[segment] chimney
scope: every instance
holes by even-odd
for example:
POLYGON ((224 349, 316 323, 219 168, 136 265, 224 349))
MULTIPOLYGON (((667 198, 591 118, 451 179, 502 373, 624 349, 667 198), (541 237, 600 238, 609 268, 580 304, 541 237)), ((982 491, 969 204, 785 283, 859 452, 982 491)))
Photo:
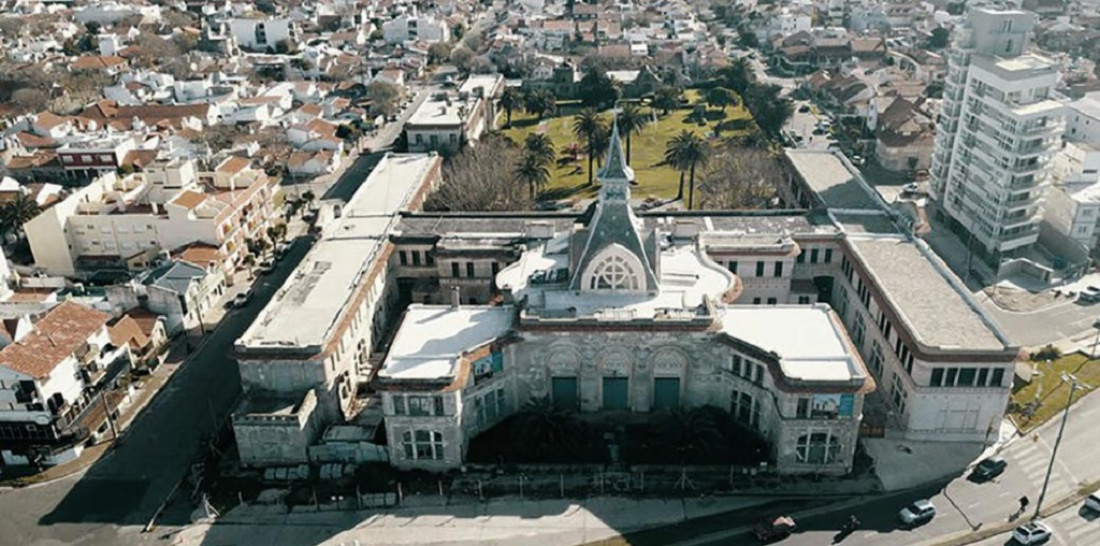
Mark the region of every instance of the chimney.
POLYGON ((451 309, 457 309, 461 306, 461 301, 460 286, 451 286, 451 309))

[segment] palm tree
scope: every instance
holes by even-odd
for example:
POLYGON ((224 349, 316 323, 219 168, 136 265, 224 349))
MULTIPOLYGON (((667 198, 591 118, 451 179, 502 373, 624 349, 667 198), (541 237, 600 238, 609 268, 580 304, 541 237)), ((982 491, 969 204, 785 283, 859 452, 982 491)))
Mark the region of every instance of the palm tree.
POLYGON ((559 455, 571 453, 580 444, 581 434, 581 426, 574 411, 554 404, 549 397, 531 398, 517 414, 514 427, 515 443, 520 446, 536 461, 545 459, 547 455, 552 453, 559 455))
POLYGON ((531 153, 525 153, 514 173, 519 180, 528 183, 531 200, 535 200, 537 190, 543 187, 550 180, 550 173, 547 165, 543 163, 543 159, 531 153))
POLYGON ((592 148, 596 156, 597 165, 602 167, 602 162, 605 157, 610 145, 611 128, 606 125, 602 125, 592 137, 593 141, 592 148))
POLYGON ((631 148, 632 134, 640 133, 646 124, 647 118, 635 103, 627 103, 622 106, 617 118, 617 122, 620 132, 625 135, 626 141, 626 156, 628 165, 631 159, 631 148))
POLYGON ((685 172, 689 172, 690 187, 687 207, 690 211, 693 207, 693 202, 695 183, 695 172, 697 167, 705 166, 708 162, 710 149, 705 141, 690 131, 684 130, 666 144, 665 162, 680 171, 680 185, 677 199, 683 199, 684 179, 685 172))
POLYGON ((606 127, 606 124, 597 111, 593 108, 585 108, 573 118, 573 133, 579 140, 583 140, 587 144, 588 158, 588 185, 592 186, 594 174, 593 162, 597 154, 595 146, 600 131, 606 127))
POLYGON ((0 227, 6 232, 10 231, 18 234, 22 232, 23 225, 38 215, 40 211, 37 202, 26 194, 19 194, 12 200, 5 204, 0 209, 0 227))
POLYGON ((527 135, 524 144, 524 154, 532 157, 538 160, 539 164, 545 166, 550 166, 556 158, 556 151, 552 140, 547 134, 534 133, 527 135))
POLYGON ((673 449, 680 463, 696 463, 723 443, 723 436, 716 408, 700 407, 689 409, 675 409, 665 414, 656 425, 656 436, 661 439, 661 443, 673 449))
POLYGON ((513 111, 516 108, 522 105, 521 97, 519 91, 513 87, 507 87, 503 92, 499 100, 500 106, 505 109, 506 115, 506 127, 511 127, 513 111))

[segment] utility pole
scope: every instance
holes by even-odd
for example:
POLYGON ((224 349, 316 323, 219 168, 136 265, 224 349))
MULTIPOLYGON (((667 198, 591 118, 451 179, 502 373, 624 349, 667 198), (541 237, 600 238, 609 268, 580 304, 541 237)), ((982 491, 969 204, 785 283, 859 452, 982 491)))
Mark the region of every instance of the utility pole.
POLYGON ((101 403, 105 413, 106 419, 112 432, 112 440, 117 441, 119 437, 111 412, 109 405, 106 399, 109 390, 105 388, 100 394, 101 403))
POLYGON ((1041 508, 1045 497, 1056 456, 1061 442, 1068 417, 1074 398, 1075 392, 1079 386, 1090 387, 1079 382, 1075 376, 1064 372, 1061 376, 1064 383, 1067 381, 1071 384, 1069 396, 1063 415, 1058 434, 1054 445, 1041 491, 1035 506, 1035 516, 1031 519, 1036 519, 1039 517, 1041 508))

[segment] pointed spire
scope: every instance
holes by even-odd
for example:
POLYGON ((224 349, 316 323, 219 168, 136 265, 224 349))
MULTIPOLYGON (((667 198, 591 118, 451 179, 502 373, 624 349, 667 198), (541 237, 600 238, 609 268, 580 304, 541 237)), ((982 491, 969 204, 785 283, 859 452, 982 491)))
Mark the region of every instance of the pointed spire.
POLYGON ((617 112, 613 120, 613 126, 610 138, 608 152, 603 166, 597 174, 599 180, 604 183, 611 181, 624 181, 629 182, 634 180, 634 174, 632 168, 629 167, 623 150, 620 136, 617 124, 617 112))

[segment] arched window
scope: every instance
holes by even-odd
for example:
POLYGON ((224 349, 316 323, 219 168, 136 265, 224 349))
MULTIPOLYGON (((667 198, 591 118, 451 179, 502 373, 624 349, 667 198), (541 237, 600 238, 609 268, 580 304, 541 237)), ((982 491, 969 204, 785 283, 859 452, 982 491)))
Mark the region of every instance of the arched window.
POLYGON ((610 256, 598 265, 592 278, 590 288, 595 289, 628 290, 637 290, 639 283, 636 272, 632 271, 626 260, 619 256, 610 256))
POLYGON ((643 290, 645 281, 643 277, 644 271, 641 261, 634 255, 618 244, 609 247, 594 258, 585 275, 585 288, 592 290, 637 291, 643 290))
POLYGON ((796 460, 803 463, 814 464, 827 464, 835 462, 839 459, 840 451, 840 443, 836 437, 826 432, 813 432, 799 437, 796 446, 796 460))

